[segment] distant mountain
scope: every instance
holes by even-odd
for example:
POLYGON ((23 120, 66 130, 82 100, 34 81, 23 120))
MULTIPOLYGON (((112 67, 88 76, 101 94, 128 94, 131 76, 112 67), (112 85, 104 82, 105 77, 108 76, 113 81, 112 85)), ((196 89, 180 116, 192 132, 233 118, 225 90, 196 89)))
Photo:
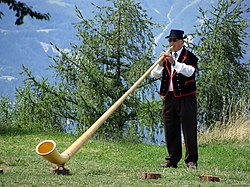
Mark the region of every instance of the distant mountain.
MULTIPOLYGON (((21 85, 24 78, 19 74, 22 70, 22 66, 23 64, 32 70, 33 74, 38 77, 44 76, 50 77, 52 72, 45 69, 53 62, 47 55, 56 55, 56 50, 49 44, 52 43, 64 50, 70 50, 70 43, 75 43, 79 42, 76 36, 77 31, 71 24, 78 21, 75 11, 75 6, 78 7, 86 18, 91 18, 93 9, 91 2, 99 6, 103 5, 108 2, 101 0, 47 0, 39 1, 25 0, 24 2, 33 7, 34 10, 44 13, 50 13, 52 17, 50 21, 42 21, 29 18, 25 18, 23 25, 19 26, 14 25, 15 21, 14 13, 8 10, 6 5, 0 4, 0 11, 4 11, 5 15, 1 21, 0 19, 0 96, 6 95, 13 99, 14 99, 15 88, 21 85)), ((147 10, 149 17, 152 17, 153 21, 162 25, 162 28, 153 30, 155 36, 155 40, 157 44, 156 49, 156 54, 159 54, 162 49, 162 45, 167 43, 166 42, 165 36, 168 35, 171 28, 176 28, 185 30, 186 33, 191 33, 195 31, 193 25, 198 23, 197 17, 199 14, 198 8, 208 9, 218 1, 212 0, 209 1, 199 0, 138 0, 135 2, 141 2, 142 7, 147 10)))

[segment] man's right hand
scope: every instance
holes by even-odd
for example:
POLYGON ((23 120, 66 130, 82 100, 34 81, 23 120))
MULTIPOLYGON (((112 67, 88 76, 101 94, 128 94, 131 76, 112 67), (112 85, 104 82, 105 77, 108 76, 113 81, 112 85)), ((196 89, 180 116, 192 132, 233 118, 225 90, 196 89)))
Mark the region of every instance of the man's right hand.
MULTIPOLYGON (((165 61, 165 56, 162 60, 162 61, 159 62, 159 66, 163 66, 163 62, 165 61)), ((161 57, 166 55, 166 53, 165 52, 161 52, 160 57, 161 59, 161 57)))

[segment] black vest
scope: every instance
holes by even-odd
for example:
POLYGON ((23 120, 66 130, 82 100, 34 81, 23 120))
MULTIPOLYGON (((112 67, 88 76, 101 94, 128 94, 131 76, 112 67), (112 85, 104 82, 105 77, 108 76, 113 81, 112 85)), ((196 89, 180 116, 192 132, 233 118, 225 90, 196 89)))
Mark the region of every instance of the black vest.
MULTIPOLYGON (((172 77, 173 85, 174 96, 176 97, 180 97, 192 94, 196 92, 196 88, 195 71, 192 76, 188 77, 185 76, 180 73, 178 73, 174 70, 172 77)), ((166 59, 163 63, 163 67, 164 67, 162 74, 160 93, 161 96, 166 97, 168 93, 170 83, 171 69, 171 65, 166 59)), ((177 61, 181 63, 184 63, 193 66, 197 71, 197 66, 198 58, 191 52, 187 50, 183 47, 183 49, 177 61)))

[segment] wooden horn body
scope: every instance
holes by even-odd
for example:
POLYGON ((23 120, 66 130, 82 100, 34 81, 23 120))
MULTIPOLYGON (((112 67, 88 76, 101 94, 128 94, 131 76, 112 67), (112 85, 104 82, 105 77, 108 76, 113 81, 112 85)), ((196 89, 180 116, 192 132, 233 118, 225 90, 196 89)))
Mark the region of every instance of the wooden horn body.
MULTIPOLYGON (((60 155, 56 148, 56 143, 52 140, 45 140, 39 143, 36 148, 36 152, 50 162, 55 164, 59 167, 64 167, 64 165, 81 147, 96 131, 107 119, 124 101, 139 85, 150 73, 156 66, 157 64, 163 60, 164 56, 161 56, 140 78, 136 81, 132 87, 109 108, 92 126, 83 134, 69 147, 62 153, 60 155)), ((171 49, 171 46, 167 51, 168 53, 171 49)))

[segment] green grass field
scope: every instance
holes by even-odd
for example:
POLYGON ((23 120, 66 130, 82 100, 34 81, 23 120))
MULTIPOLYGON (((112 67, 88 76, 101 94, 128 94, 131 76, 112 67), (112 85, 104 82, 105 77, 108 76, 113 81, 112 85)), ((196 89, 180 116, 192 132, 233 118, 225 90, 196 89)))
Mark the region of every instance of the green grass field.
POLYGON ((162 169, 159 165, 163 162, 166 155, 166 150, 165 146, 150 145, 130 143, 115 143, 90 140, 86 142, 80 150, 66 163, 66 168, 70 169, 70 175, 56 175, 49 172, 50 168, 54 166, 36 153, 35 148, 40 141, 47 139, 52 139, 56 141, 58 151, 61 153, 77 139, 77 137, 65 134, 33 133, 15 133, 5 132, 0 134, 0 169, 4 170, 0 177, 0 187, 5 186, 72 186, 116 186, 136 186, 140 187, 167 186, 250 186, 250 145, 248 140, 239 142, 229 141, 222 141, 210 143, 202 142, 199 146, 199 166, 197 170, 190 169, 186 169, 183 159, 179 164, 177 169, 172 168, 162 169), (142 172, 153 172, 160 173, 162 177, 159 179, 152 179, 142 180, 140 176, 142 172), (220 182, 201 181, 198 175, 213 175, 220 177, 220 182))

